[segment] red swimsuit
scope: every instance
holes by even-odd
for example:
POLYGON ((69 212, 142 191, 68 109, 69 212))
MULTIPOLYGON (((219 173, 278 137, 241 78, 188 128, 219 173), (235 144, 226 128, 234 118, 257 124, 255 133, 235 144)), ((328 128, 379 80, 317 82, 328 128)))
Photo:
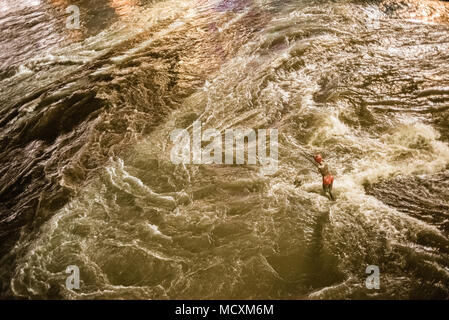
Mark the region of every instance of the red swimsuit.
POLYGON ((333 184, 334 178, 331 173, 329 169, 327 164, 323 162, 321 162, 318 166, 318 168, 323 178, 323 185, 325 186, 329 186, 333 184))
POLYGON ((323 176, 323 185, 328 186, 332 184, 334 180, 334 177, 331 175, 325 175, 327 176, 323 176))

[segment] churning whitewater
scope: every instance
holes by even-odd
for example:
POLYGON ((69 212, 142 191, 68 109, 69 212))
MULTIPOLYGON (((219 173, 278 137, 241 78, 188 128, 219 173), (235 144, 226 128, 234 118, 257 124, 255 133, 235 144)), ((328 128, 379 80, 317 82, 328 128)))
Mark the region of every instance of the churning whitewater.
POLYGON ((5 298, 108 299, 383 299, 449 298, 449 3, 430 0, 333 0, 184 0, 72 1, 81 8, 82 29, 69 31, 65 27, 67 1, 4 0, 0 5, 0 216, 0 296, 5 298), (217 164, 173 163, 171 133, 180 129, 191 134, 195 121, 224 135, 228 129, 278 130, 276 171, 269 174, 261 164, 217 164), (321 176, 300 152, 321 153, 334 170, 333 202, 322 195, 321 176), (367 266, 380 267, 380 289, 368 290, 365 285, 367 266), (80 271, 80 289, 66 288, 67 266, 77 266, 80 271))

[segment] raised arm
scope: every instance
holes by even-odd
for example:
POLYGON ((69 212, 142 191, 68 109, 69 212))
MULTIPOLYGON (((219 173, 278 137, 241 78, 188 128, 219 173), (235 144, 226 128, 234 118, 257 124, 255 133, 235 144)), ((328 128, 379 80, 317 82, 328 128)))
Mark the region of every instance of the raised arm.
POLYGON ((319 165, 315 160, 313 155, 308 153, 304 151, 302 151, 302 155, 310 162, 316 167, 317 167, 318 169, 319 165))
POLYGON ((314 160, 313 156, 308 155, 304 155, 306 159, 310 161, 314 166, 318 168, 319 166, 319 164, 314 160))

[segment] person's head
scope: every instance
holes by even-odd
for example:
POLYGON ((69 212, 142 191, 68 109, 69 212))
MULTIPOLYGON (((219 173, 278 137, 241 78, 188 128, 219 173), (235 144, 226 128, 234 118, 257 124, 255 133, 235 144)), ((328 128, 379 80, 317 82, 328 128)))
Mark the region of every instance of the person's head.
POLYGON ((314 157, 314 159, 316 162, 321 164, 322 160, 322 158, 321 154, 316 154, 314 157))

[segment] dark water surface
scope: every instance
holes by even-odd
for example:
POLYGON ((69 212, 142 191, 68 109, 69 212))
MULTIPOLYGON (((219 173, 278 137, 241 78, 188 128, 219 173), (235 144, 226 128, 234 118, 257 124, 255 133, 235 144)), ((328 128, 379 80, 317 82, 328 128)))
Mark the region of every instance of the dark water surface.
POLYGON ((210 0, 172 1, 104 0, 98 1, 2 0, 0 7, 0 277, 0 296, 8 298, 124 299, 260 299, 449 298, 449 3, 438 1, 340 1, 210 0), (170 131, 186 127, 199 118, 205 128, 274 128, 279 130, 279 171, 268 177, 259 166, 175 165, 170 160, 170 131), (296 144, 314 152, 322 152, 336 173, 334 191, 338 201, 330 202, 320 194, 320 177, 299 153, 296 144), (365 289, 366 266, 379 265, 382 283, 379 290, 365 289), (66 29, 67 5, 77 4, 81 12, 81 30, 66 29), (66 290, 66 266, 79 266, 82 284, 79 290, 66 290))

